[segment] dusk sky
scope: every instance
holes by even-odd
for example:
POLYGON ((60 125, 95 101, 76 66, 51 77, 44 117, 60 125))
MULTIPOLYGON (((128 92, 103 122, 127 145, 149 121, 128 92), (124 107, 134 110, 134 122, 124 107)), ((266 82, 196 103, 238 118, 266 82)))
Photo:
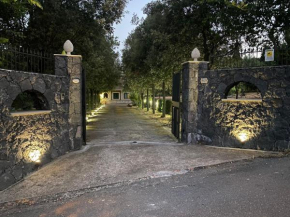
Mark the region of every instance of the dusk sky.
POLYGON ((125 13, 125 17, 122 18, 122 22, 121 23, 114 26, 115 28, 115 36, 119 38, 118 39, 120 42, 120 46, 118 50, 120 53, 124 46, 124 43, 126 39, 129 34, 136 26, 131 24, 131 20, 133 16, 133 14, 137 14, 139 18, 144 17, 142 10, 146 5, 148 3, 152 1, 153 0, 130 0, 125 10, 128 13, 125 13))

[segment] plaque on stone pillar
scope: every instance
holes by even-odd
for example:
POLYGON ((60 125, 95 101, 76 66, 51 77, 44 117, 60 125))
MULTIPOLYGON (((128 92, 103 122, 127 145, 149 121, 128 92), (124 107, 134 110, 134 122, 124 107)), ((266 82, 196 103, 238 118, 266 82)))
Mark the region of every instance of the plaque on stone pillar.
POLYGON ((201 84, 207 84, 208 82, 208 78, 201 78, 201 84))

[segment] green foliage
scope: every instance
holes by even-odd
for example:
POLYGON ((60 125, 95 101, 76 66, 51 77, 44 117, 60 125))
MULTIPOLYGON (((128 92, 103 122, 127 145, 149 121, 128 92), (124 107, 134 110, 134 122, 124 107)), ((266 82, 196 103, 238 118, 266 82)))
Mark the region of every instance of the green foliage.
POLYGON ((114 51, 114 47, 118 45, 116 39, 112 36, 113 30, 113 24, 119 22, 122 16, 127 0, 95 0, 91 1, 81 0, 72 1, 52 0, 41 1, 31 0, 24 1, 4 0, 0 0, 0 18, 3 24, 0 29, 0 36, 9 39, 10 44, 16 46, 20 45, 24 48, 28 48, 47 53, 61 53, 63 44, 69 38, 74 45, 74 54, 78 54, 83 56, 83 63, 86 70, 87 88, 99 92, 105 91, 111 89, 118 84, 121 69, 118 59, 118 54, 114 51), (43 10, 39 9, 41 3, 43 10))
POLYGON ((158 106, 157 110, 160 112, 164 111, 163 110, 163 100, 162 99, 158 99, 158 106))
MULTIPOLYGON (((162 80, 169 81, 173 72, 180 70, 180 64, 189 60, 190 54, 194 47, 198 47, 202 55, 201 60, 209 61, 211 55, 220 55, 224 56, 230 53, 236 58, 239 57, 239 52, 245 42, 250 46, 268 46, 276 48, 280 48, 285 44, 289 49, 290 43, 290 32, 289 21, 290 19, 289 0, 256 0, 258 1, 244 0, 239 1, 233 0, 212 0, 208 1, 192 0, 161 0, 151 2, 145 7, 144 12, 147 16, 143 21, 139 19, 135 16, 133 21, 138 25, 126 40, 126 45, 123 55, 123 63, 129 83, 130 87, 135 90, 137 86, 150 87, 154 83, 157 87, 162 80)), ((247 64, 254 65, 259 64, 259 59, 251 58, 242 58, 234 62, 242 67, 247 64)), ((140 91, 144 91, 139 87, 140 91)))
POLYGON ((28 0, 28 2, 32 5, 34 5, 38 7, 39 8, 43 9, 42 5, 41 4, 38 0, 28 0))
POLYGON ((133 105, 139 105, 139 97, 138 93, 132 92, 134 93, 130 93, 130 99, 133 103, 133 105))
POLYGON ((129 83, 130 87, 136 91, 136 86, 150 87, 153 83, 158 88, 163 81, 170 83, 172 73, 181 69, 181 63, 189 60, 190 54, 194 47, 199 47, 203 55, 203 60, 209 60, 210 54, 214 54, 222 47, 226 45, 230 50, 239 49, 240 45, 238 38, 245 33, 243 26, 245 22, 242 15, 248 14, 245 10, 246 5, 240 2, 211 0, 213 1, 187 0, 176 1, 172 0, 153 1, 145 7, 144 12, 147 16, 141 23, 135 16, 134 20, 138 20, 138 25, 134 32, 127 38, 125 48, 123 52, 123 63, 129 83))
POLYGON ((170 116, 172 109, 172 100, 166 100, 166 114, 169 114, 170 116))
POLYGON ((24 111, 35 110, 34 104, 34 100, 31 94, 29 94, 25 92, 24 92, 20 94, 19 94, 13 102, 12 106, 12 110, 15 111, 24 111))
POLYGON ((9 42, 10 41, 6 38, 4 38, 0 37, 0 44, 4 44, 9 42))
POLYGON ((233 97, 233 96, 237 99, 243 97, 245 97, 247 93, 260 93, 259 89, 253 84, 246 82, 239 82, 232 87, 227 94, 227 97, 233 97))

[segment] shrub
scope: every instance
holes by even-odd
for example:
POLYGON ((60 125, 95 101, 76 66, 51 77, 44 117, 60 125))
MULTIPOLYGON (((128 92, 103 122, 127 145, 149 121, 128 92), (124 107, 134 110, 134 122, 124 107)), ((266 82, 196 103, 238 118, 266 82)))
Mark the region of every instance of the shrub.
POLYGON ((171 114, 172 106, 172 101, 170 100, 166 100, 166 105, 165 103, 166 107, 165 110, 166 108, 166 114, 171 114))
POLYGON ((132 101, 133 105, 138 105, 138 103, 139 99, 137 98, 139 98, 137 93, 131 93, 130 96, 130 100, 132 101))
POLYGON ((163 108, 163 101, 164 100, 160 99, 158 101, 158 106, 157 110, 160 112, 162 112, 163 108))

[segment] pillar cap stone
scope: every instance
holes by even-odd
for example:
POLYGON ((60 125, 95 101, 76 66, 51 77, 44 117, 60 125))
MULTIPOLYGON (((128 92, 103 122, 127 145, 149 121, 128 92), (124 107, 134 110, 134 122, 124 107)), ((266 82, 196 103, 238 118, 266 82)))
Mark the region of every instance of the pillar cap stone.
POLYGON ((199 59, 201 55, 200 54, 200 50, 199 52, 198 48, 196 48, 192 51, 191 56, 193 60, 194 58, 194 61, 198 61, 198 57, 199 59))
POLYGON ((68 54, 66 55, 71 55, 71 51, 72 53, 74 49, 74 47, 71 41, 69 40, 68 40, 64 43, 63 48, 66 52, 68 54))
POLYGON ((54 56, 58 56, 69 57, 67 56, 72 57, 78 57, 82 58, 82 55, 72 55, 58 54, 54 54, 54 56))

